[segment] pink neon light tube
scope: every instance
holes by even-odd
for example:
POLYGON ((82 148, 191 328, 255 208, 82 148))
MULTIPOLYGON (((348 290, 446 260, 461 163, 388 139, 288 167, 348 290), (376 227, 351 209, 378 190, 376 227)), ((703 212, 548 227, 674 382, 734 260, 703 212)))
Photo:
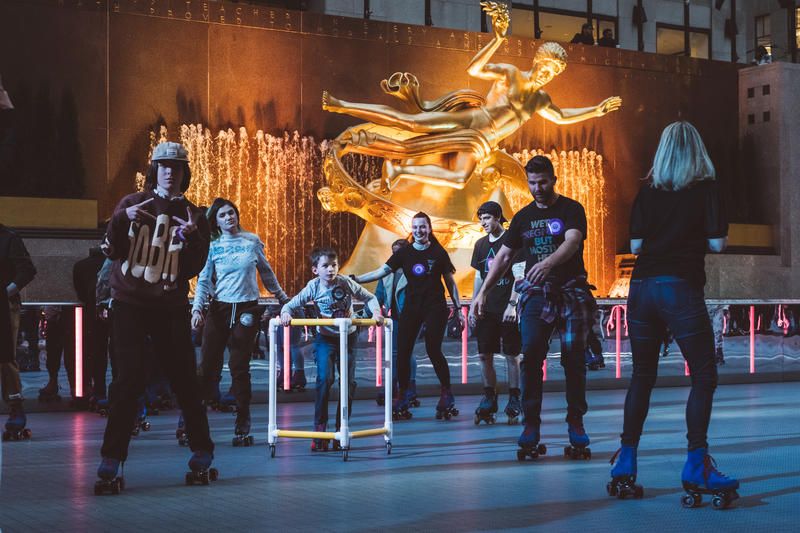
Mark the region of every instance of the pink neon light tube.
POLYGON ((83 388, 83 311, 82 307, 76 307, 74 313, 75 311, 75 397, 83 397, 84 393, 83 388))
POLYGON ((749 310, 750 322, 750 372, 751 374, 755 373, 755 327, 756 329, 755 320, 755 306, 751 305, 749 310))
POLYGON ((462 313, 464 326, 462 332, 462 384, 466 384, 468 381, 468 370, 467 366, 468 360, 468 312, 467 307, 462 307, 461 311, 462 313))
POLYGON ((285 326, 283 331, 284 339, 283 347, 284 357, 283 371, 284 385, 284 390, 288 391, 291 390, 291 368, 290 345, 290 326, 285 326))
POLYGON ((384 328, 376 325, 375 327, 376 333, 376 347, 375 358, 376 380, 376 386, 378 387, 382 386, 382 369, 383 347, 383 334, 384 328))

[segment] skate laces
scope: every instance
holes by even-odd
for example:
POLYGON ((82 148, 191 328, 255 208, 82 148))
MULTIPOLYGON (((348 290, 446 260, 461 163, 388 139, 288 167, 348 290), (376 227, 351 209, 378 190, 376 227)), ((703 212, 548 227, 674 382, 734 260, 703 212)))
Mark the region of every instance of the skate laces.
POLYGON ((708 482, 709 478, 712 473, 715 473, 719 476, 727 479, 727 476, 718 470, 716 462, 710 454, 706 454, 703 460, 703 476, 705 481, 708 482))
POLYGON ((609 462, 609 464, 613 465, 614 464, 616 459, 621 452, 622 448, 618 448, 612 457, 609 462))

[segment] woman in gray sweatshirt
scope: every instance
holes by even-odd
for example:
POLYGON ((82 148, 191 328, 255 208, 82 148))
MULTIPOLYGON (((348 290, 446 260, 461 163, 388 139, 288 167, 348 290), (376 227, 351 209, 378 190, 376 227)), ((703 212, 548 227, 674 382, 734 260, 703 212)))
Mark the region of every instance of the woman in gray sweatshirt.
POLYGON ((230 353, 229 364, 232 380, 232 390, 237 402, 234 445, 250 445, 253 441, 250 431, 250 415, 251 385, 249 364, 258 330, 259 319, 257 275, 266 287, 283 305, 289 301, 264 254, 264 245, 256 235, 242 230, 239 221, 239 211, 235 204, 227 199, 216 198, 207 213, 212 239, 207 261, 198 278, 192 312, 192 327, 197 327, 204 323, 202 346, 201 379, 203 394, 208 401, 218 390, 218 381, 221 377, 224 350, 227 344, 230 353), (210 299, 210 304, 205 317, 202 311, 210 299))

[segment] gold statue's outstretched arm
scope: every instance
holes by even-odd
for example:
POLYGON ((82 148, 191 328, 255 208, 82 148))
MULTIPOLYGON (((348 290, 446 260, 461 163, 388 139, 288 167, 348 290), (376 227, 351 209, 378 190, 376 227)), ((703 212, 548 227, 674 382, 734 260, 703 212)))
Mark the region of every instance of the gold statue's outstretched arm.
MULTIPOLYGON (((620 108, 622 104, 621 98, 616 96, 608 98, 596 106, 581 108, 577 108, 561 109, 550 100, 549 96, 547 96, 547 101, 545 105, 537 111, 539 115, 548 120, 557 124, 562 125, 572 124, 586 120, 603 116, 620 108)), ((540 94, 546 94, 542 90, 540 94)))
POLYGON ((484 11, 491 17, 494 34, 493 39, 476 54, 470 63, 467 70, 469 75, 477 78, 492 81, 504 79, 506 75, 506 70, 505 66, 497 65, 488 65, 488 61, 503 43, 506 35, 510 20, 507 5, 500 3, 483 1, 481 5, 484 11))

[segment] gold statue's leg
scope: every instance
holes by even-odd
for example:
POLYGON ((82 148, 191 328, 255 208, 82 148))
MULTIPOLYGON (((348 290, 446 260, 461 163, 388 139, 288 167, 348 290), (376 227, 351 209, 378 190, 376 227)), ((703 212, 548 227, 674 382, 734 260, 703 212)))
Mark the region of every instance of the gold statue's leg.
POLYGON ((443 166, 431 164, 415 165, 395 165, 390 162, 386 164, 387 178, 392 187, 400 179, 407 179, 422 183, 453 188, 459 190, 464 189, 477 164, 475 157, 470 153, 461 152, 456 155, 454 164, 452 169, 443 166))
POLYGON ((471 120, 464 113, 454 112, 427 112, 415 114, 405 113, 386 105, 349 102, 335 98, 326 91, 323 91, 323 109, 327 111, 350 115, 366 121, 386 126, 395 127, 415 133, 430 133, 451 131, 470 126, 471 120))

